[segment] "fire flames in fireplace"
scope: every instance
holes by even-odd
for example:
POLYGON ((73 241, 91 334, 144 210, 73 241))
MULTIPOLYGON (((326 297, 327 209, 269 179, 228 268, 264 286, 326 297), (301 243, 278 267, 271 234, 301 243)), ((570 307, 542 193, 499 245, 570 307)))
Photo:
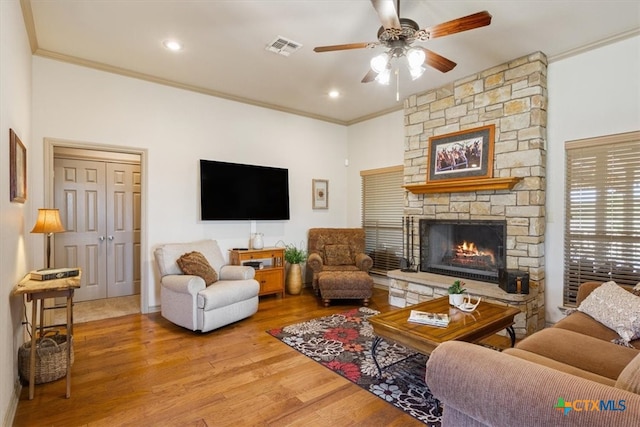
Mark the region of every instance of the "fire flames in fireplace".
POLYGON ((481 270, 492 271, 496 269, 495 257, 491 251, 479 250, 475 243, 471 242, 463 241, 463 243, 455 245, 457 246, 446 252, 442 260, 443 264, 457 267, 478 269, 481 270))
POLYGON ((506 220, 478 220, 420 219, 420 271, 426 272, 497 283, 499 270, 506 267, 506 220))

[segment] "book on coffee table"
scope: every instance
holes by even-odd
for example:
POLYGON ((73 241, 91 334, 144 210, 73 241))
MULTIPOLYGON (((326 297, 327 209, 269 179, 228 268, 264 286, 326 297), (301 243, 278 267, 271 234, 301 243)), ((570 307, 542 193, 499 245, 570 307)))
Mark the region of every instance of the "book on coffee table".
POLYGON ((449 318, 448 314, 442 313, 432 313, 415 310, 411 310, 408 320, 410 322, 423 324, 431 326, 446 327, 449 323, 449 318))

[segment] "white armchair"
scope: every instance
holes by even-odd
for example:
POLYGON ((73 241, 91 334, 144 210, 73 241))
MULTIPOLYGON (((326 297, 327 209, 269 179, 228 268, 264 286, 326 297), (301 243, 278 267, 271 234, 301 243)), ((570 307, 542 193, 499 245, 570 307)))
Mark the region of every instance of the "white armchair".
POLYGON ((155 249, 154 254, 161 278, 161 313, 164 318, 180 326, 196 331, 206 332, 251 316, 257 312, 259 299, 259 283, 254 279, 255 271, 252 267, 226 265, 216 240, 204 240, 199 242, 162 245, 155 249), (207 286, 202 277, 184 274, 176 262, 184 254, 193 251, 201 252, 217 274, 219 280, 207 286))

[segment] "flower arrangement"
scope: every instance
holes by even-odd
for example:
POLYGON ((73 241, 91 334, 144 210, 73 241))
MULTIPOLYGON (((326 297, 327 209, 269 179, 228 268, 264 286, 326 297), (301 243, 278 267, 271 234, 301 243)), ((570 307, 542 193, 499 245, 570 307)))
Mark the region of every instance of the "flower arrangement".
POLYGON ((467 291, 464 289, 465 283, 459 280, 457 280, 453 282, 453 283, 448 289, 448 293, 451 294, 462 294, 467 291))

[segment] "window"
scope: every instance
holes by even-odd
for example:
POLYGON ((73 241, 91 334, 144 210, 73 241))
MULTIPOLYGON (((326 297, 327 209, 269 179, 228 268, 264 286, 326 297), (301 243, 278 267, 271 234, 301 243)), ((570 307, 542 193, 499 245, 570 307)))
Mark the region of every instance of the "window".
POLYGON ((402 241, 403 235, 402 222, 404 203, 403 174, 403 166, 365 171, 361 171, 362 183, 362 225, 365 231, 366 237, 365 251, 374 261, 371 273, 385 274, 387 271, 400 268, 400 260, 402 256, 402 241))
POLYGON ((564 305, 575 306, 578 286, 585 281, 614 281, 619 284, 634 285, 640 281, 640 131, 610 136, 567 142, 565 146, 566 156, 564 265, 564 305))

